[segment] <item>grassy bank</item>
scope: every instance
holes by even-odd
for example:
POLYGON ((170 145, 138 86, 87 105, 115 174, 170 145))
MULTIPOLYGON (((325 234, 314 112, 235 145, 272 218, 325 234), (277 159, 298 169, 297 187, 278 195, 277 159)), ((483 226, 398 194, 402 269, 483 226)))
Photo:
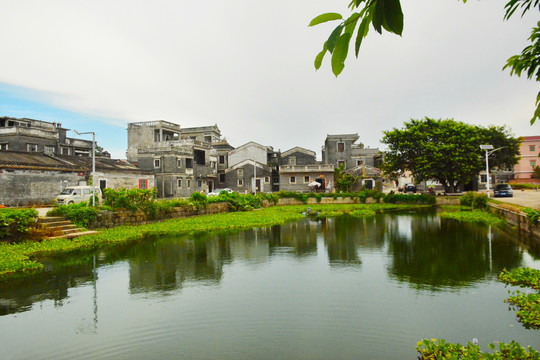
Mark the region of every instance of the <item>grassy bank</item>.
MULTIPOLYGON (((79 251, 89 251, 104 247, 128 243, 140 240, 145 234, 164 235, 179 235, 200 232, 205 232, 228 229, 236 229, 271 226, 301 219, 308 206, 301 205, 299 206, 277 206, 255 211, 217 214, 170 220, 157 223, 135 226, 124 226, 106 230, 94 235, 84 236, 72 240, 64 239, 57 239, 40 242, 27 242, 16 244, 0 244, 0 279, 5 279, 14 274, 21 274, 40 270, 44 266, 35 259, 41 256, 50 256, 61 255, 79 251)), ((344 205, 318 204, 310 206, 311 213, 339 215, 344 213, 365 214, 370 215, 377 211, 392 210, 418 207, 422 205, 376 204, 350 204, 344 205)))
POLYGON ((442 206, 443 211, 437 215, 443 218, 448 218, 460 221, 475 223, 479 223, 487 225, 499 226, 503 226, 507 224, 506 221, 499 218, 491 213, 487 212, 483 210, 466 208, 457 206, 442 206))

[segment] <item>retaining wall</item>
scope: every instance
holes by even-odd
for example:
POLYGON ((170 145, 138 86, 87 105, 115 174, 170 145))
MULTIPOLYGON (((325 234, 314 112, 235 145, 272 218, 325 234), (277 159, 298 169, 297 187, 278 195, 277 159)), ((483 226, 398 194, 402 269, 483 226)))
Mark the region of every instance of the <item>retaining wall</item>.
POLYGON ((489 202, 488 204, 491 208, 491 209, 497 216, 502 217, 509 223, 514 226, 515 226, 520 230, 533 235, 540 238, 540 222, 537 221, 536 224, 529 224, 528 218, 526 214, 522 212, 506 208, 494 203, 489 202))
POLYGON ((229 211, 229 204, 225 203, 211 203, 205 208, 198 209, 194 206, 190 206, 174 208, 173 212, 160 214, 156 218, 146 214, 141 210, 138 210, 134 212, 125 210, 123 211, 100 211, 95 222, 89 226, 90 229, 103 228, 110 228, 123 225, 140 225, 168 219, 188 217, 198 215, 203 215, 221 213, 229 211))

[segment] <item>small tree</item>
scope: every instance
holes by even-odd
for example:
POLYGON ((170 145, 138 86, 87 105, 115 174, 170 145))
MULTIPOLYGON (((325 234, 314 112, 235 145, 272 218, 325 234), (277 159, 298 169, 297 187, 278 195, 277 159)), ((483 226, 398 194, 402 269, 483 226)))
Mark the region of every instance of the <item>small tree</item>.
POLYGON ((334 179, 336 190, 340 192, 349 192, 354 184, 357 182, 358 178, 349 173, 345 173, 343 164, 339 168, 334 169, 334 179))
POLYGON ((533 173, 532 178, 536 179, 540 179, 540 166, 536 166, 533 171, 533 173))

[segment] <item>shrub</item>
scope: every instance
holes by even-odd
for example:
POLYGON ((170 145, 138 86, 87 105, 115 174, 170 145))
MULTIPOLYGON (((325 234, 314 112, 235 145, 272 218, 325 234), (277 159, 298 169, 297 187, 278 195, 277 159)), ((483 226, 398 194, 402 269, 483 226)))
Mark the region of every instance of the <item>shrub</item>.
POLYGON ((523 208, 522 210, 527 216, 528 221, 529 225, 534 225, 538 220, 540 216, 540 212, 535 210, 531 208, 523 208))
POLYGON ((157 188, 147 190, 141 189, 133 189, 129 190, 125 189, 121 189, 115 190, 107 188, 103 190, 104 198, 103 205, 109 206, 115 209, 124 209, 134 211, 140 209, 146 212, 150 211, 154 208, 152 204, 155 200, 157 188))
MULTIPOLYGON (((197 192, 195 192, 191 194, 190 198, 189 198, 191 202, 197 209, 206 208, 208 204, 208 198, 205 194, 197 192)), ((220 193, 220 195, 218 197, 222 195, 220 193)))
POLYGON ((10 209, 4 208, 0 210, 0 241, 14 242, 28 237, 34 228, 35 229, 37 215, 38 215, 37 211, 33 209, 10 209))
POLYGON ((62 216, 76 224, 83 227, 87 227, 91 224, 96 220, 98 214, 98 210, 94 207, 88 206, 86 202, 77 204, 63 205, 55 207, 48 212, 46 216, 62 216))
POLYGON ((465 206, 470 206, 471 208, 480 209, 485 209, 487 205, 488 201, 488 198, 487 194, 472 192, 467 192, 466 194, 460 197, 460 205, 465 206))
POLYGON ((395 204, 399 203, 404 204, 421 204, 432 205, 436 203, 436 197, 425 194, 418 195, 414 194, 396 194, 391 192, 391 193, 384 195, 383 198, 384 203, 390 203, 395 204))

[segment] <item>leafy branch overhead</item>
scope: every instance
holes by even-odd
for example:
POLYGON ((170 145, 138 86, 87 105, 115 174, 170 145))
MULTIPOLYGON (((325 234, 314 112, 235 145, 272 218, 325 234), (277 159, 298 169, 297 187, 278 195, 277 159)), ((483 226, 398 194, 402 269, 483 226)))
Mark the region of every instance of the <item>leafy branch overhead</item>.
MULTIPOLYGON (((326 54, 331 53, 331 66, 333 74, 337 77, 343 71, 348 54, 351 41, 354 37, 355 56, 358 57, 362 41, 368 34, 370 25, 381 35, 383 30, 402 36, 404 24, 404 18, 401 6, 401 0, 352 0, 348 6, 352 13, 346 18, 342 14, 331 12, 322 14, 316 17, 310 22, 309 26, 335 21, 340 21, 323 45, 323 49, 316 55, 314 63, 316 69, 319 69, 326 54)), ((522 72, 526 72, 529 78, 536 74, 536 81, 540 81, 540 69, 538 69, 540 61, 540 21, 534 29, 530 38, 532 44, 523 50, 522 54, 514 56, 508 59, 504 69, 510 68, 511 74, 520 76, 522 72)), ((505 7, 505 14, 504 19, 508 20, 520 8, 522 16, 531 9, 540 8, 540 0, 509 0, 505 7)), ((533 124, 540 115, 540 91, 536 99, 536 109, 530 122, 533 124)), ((468 0, 457 0, 466 3, 468 0)))

